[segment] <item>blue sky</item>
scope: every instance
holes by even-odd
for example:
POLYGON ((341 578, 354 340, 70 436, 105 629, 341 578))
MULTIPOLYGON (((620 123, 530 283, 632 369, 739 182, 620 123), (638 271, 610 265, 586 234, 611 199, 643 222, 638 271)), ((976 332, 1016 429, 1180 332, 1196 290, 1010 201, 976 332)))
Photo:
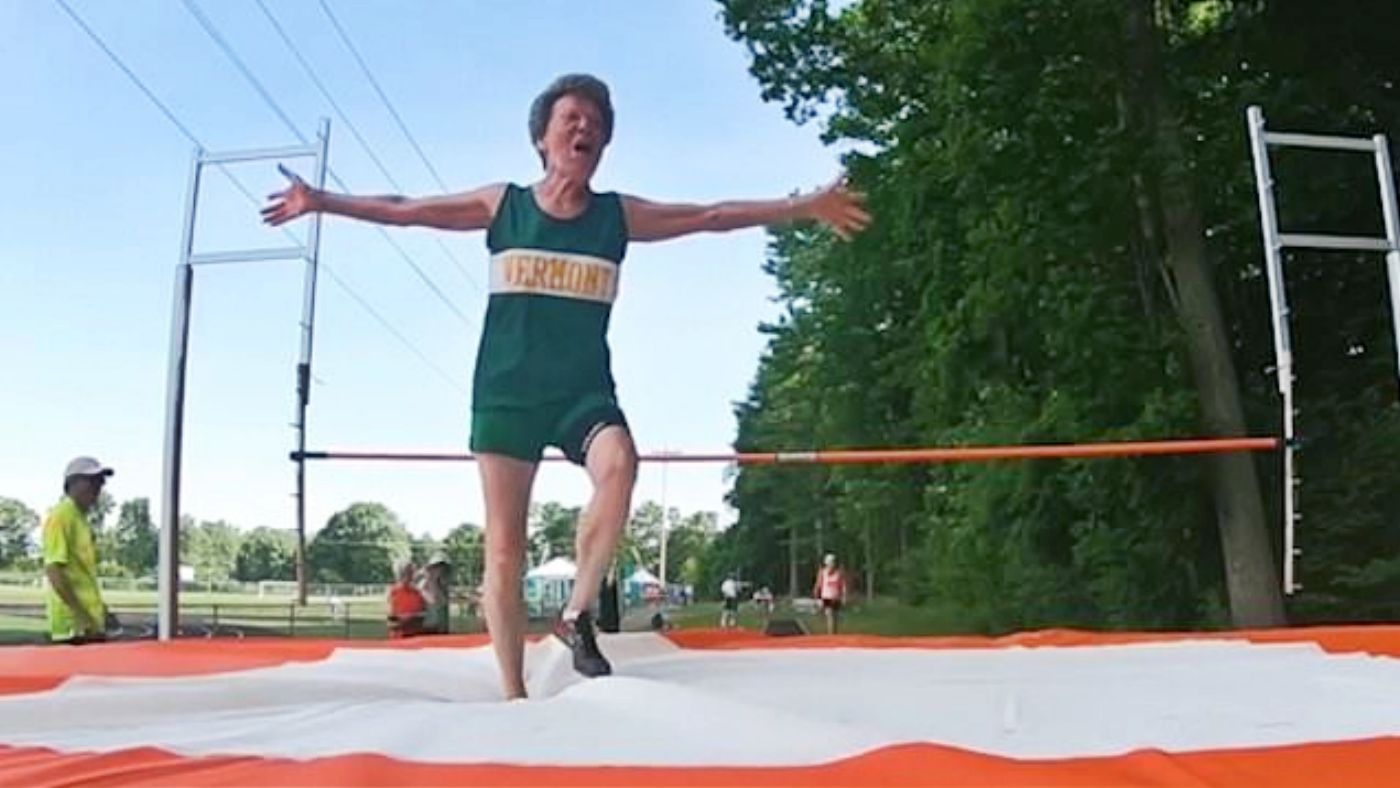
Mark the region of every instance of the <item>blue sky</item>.
MULTIPOLYGON (((158 507, 171 297, 192 147, 54 2, 0 2, 0 73, 6 74, 0 164, 9 187, 0 192, 0 317, 5 323, 0 352, 0 492, 42 510, 56 500, 63 464, 74 454, 93 453, 119 470, 110 491, 119 499, 148 495, 158 507)), ((529 102, 555 75, 575 71, 595 72, 612 86, 618 127, 594 185, 656 199, 697 201, 777 196, 823 184, 838 172, 838 155, 761 99, 742 46, 725 39, 712 2, 329 2, 332 9, 449 189, 502 180, 529 182, 540 173, 524 127, 529 102)), ((620 395, 642 450, 722 451, 734 438, 733 402, 742 398, 764 344, 756 325, 775 316, 772 283, 761 272, 767 235, 754 230, 630 248, 610 334, 620 395)), ((302 271, 299 263, 261 263, 197 271, 187 413, 184 511, 248 527, 293 525, 292 418, 302 271)), ((309 443, 314 447, 465 451, 469 401, 460 391, 407 349, 324 275, 319 296, 309 443)), ((211 151, 294 144, 295 138, 177 0, 68 1, 211 151)), ((467 390, 486 298, 484 238, 479 234, 390 231, 467 319, 443 305, 371 227, 331 219, 323 233, 322 259, 431 361, 467 390)), ((480 490, 473 466, 317 464, 310 467, 310 526, 354 500, 382 500, 416 532, 444 533, 459 521, 481 522, 480 490)), ((393 191, 279 39, 255 0, 195 1, 305 135, 331 116, 331 166, 358 194, 393 191)), ((352 121, 407 193, 432 193, 438 188, 315 1, 266 3, 352 121)), ((197 250, 286 245, 220 174, 206 176, 197 250)), ((722 510, 722 468, 677 466, 664 473, 665 500, 685 510, 722 510)), ((541 470, 535 499, 584 504, 588 485, 580 471, 556 463, 541 470)), ((280 184, 270 164, 230 168, 259 197, 280 184)), ((642 471, 638 500, 663 498, 663 473, 654 465, 642 471)))

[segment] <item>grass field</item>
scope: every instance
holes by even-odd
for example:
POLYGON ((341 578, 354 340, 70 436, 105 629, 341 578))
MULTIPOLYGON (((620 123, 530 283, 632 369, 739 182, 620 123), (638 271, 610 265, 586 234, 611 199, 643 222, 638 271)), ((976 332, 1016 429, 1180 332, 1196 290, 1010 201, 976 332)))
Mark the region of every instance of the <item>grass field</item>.
MULTIPOLYGON (((224 605, 265 606, 285 606, 291 603, 291 597, 279 596, 260 597, 256 594, 230 593, 212 593, 183 591, 180 595, 181 605, 200 606, 224 605)), ((17 604, 44 604, 44 593, 42 589, 30 586, 0 586, 0 605, 17 604)), ((112 607, 133 606, 154 606, 156 602, 156 593, 147 591, 118 591, 108 590, 103 592, 103 599, 112 607)), ((377 606, 380 611, 385 610, 385 601, 379 597, 346 597, 346 601, 356 608, 377 606)), ((311 597, 311 605, 329 606, 328 598, 311 597)))
MULTIPOLYGON (((253 594, 186 592, 180 596, 181 620, 190 625, 196 634, 212 632, 220 636, 255 636, 260 635, 351 638, 382 638, 386 636, 386 602, 379 597, 347 598, 335 609, 327 598, 312 598, 306 607, 296 607, 288 597, 263 597, 253 594)), ((0 643, 30 643, 45 640, 47 629, 44 614, 44 595, 42 589, 26 586, 0 586, 0 643)), ((153 625, 158 600, 153 592, 106 591, 103 598, 125 627, 138 635, 153 625)))
MULTIPOLYGON (((344 598, 339 609, 333 609, 329 598, 312 598, 306 607, 296 607, 288 597, 260 597, 254 594, 185 592, 180 596, 181 620, 197 636, 241 637, 280 636, 374 639, 386 637, 386 603, 381 597, 344 598)), ((935 608, 915 607, 884 598, 868 602, 856 599, 842 612, 841 633, 898 636, 950 634, 960 631, 948 616, 935 608)), ((35 587, 0 586, 0 644, 34 643, 46 640, 43 591, 35 587)), ((130 634, 139 636, 154 624, 157 599, 153 592, 108 591, 103 596, 130 634)), ((682 629, 718 627, 720 604, 704 602, 667 612, 675 626, 682 629)), ((798 619, 813 635, 826 632, 822 615, 795 613, 786 605, 780 604, 773 617, 798 619)), ((755 606, 743 604, 738 621, 743 629, 762 630, 763 620, 755 606)), ((624 625, 627 630, 646 629, 652 612, 649 607, 630 610, 624 625)), ((453 632, 478 632, 483 629, 480 621, 454 613, 453 632)), ((533 631, 547 631, 547 622, 534 622, 533 631)))
MULTIPOLYGON (((878 598, 872 601, 853 600, 841 614, 839 632, 846 634, 871 634, 891 636, 936 635, 957 633, 958 629, 944 612, 935 608, 915 607, 890 599, 878 598)), ((681 629, 718 627, 720 607, 719 603, 699 603, 688 608, 670 611, 672 622, 681 629)), ((810 634, 825 634, 826 623, 821 614, 794 613, 788 606, 780 604, 774 614, 773 618, 794 618, 801 622, 810 634)), ((759 630, 763 628, 763 619, 754 605, 744 604, 740 608, 739 623, 741 628, 759 630)))

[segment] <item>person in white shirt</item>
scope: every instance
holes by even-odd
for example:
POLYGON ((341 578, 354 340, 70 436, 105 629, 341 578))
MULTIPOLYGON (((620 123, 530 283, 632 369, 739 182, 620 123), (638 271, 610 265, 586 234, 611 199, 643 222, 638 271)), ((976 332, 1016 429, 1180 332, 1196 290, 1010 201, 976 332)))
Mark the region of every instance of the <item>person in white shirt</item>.
POLYGON ((754 594, 752 599, 761 616, 764 629, 766 630, 773 614, 775 605, 775 599, 773 594, 767 586, 761 586, 754 594))
POLYGON ((720 627, 725 629, 736 628, 738 624, 739 592, 739 585, 734 576, 730 575, 721 583, 721 593, 723 600, 723 605, 720 618, 720 627))
POLYGON ((827 634, 837 634, 839 615, 846 602, 847 586, 844 572, 837 564, 835 554, 827 554, 824 559, 824 565, 818 572, 813 594, 819 601, 825 616, 827 627, 827 634))

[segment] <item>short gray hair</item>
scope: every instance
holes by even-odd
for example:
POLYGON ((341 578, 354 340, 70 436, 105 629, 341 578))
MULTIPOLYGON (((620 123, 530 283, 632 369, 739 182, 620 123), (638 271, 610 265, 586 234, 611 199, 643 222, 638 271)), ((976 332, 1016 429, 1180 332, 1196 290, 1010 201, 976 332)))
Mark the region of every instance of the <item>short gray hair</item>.
POLYGON ((537 143, 543 138, 555 103, 565 95, 573 95, 593 103, 602 115, 603 125, 603 144, 608 144, 613 136, 614 112, 610 99, 610 91, 605 83, 590 74, 567 74, 554 80, 531 104, 528 123, 532 143, 537 143))

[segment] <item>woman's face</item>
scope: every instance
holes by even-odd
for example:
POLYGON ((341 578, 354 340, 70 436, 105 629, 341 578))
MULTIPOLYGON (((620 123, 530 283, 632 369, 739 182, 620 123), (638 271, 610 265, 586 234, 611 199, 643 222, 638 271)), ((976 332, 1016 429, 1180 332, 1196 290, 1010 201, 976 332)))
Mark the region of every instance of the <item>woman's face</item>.
POLYGON ((548 171, 588 180, 596 170, 602 155, 605 133, 602 115, 597 106, 586 99, 568 93, 555 101, 543 138, 535 144, 544 157, 548 171))

